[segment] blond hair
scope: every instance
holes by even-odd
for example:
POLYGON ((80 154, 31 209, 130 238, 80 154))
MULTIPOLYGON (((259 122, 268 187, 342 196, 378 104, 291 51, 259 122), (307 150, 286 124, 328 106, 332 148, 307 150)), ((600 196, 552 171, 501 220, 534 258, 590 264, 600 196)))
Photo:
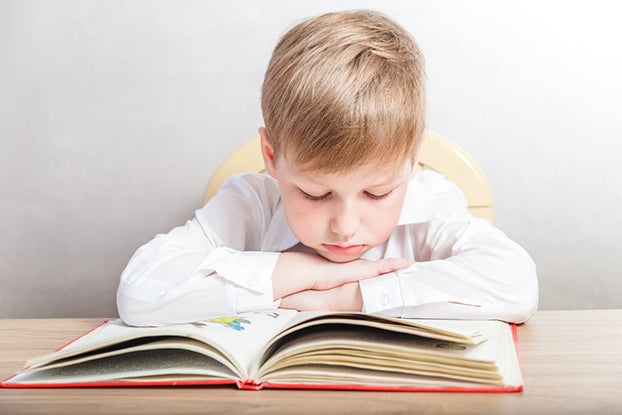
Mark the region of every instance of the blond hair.
POLYGON ((329 173, 347 171, 371 162, 382 163, 413 160, 422 138, 425 123, 424 70, 424 58, 416 42, 407 31, 385 15, 372 11, 352 11, 326 14, 303 21, 287 32, 277 44, 266 72, 262 89, 262 110, 265 123, 276 157, 281 153, 303 170, 315 170, 329 173))

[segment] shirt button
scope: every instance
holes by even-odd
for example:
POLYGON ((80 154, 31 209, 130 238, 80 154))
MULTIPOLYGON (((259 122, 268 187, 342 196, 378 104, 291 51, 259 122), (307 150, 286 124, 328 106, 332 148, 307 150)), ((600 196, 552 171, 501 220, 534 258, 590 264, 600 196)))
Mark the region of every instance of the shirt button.
POLYGON ((250 277, 245 280, 247 286, 251 287, 255 285, 256 285, 256 280, 254 278, 250 277))
POLYGON ((388 293, 384 292, 379 295, 379 299, 378 300, 381 305, 385 306, 389 304, 391 300, 391 295, 388 293))

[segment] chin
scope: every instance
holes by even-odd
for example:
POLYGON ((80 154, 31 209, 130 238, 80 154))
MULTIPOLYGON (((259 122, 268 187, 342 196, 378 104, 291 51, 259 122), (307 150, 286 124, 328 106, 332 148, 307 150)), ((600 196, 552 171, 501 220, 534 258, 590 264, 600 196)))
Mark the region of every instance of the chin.
POLYGON ((344 263, 353 261, 361 258, 361 255, 336 255, 332 253, 328 252, 323 252, 317 251, 319 255, 328 260, 335 263, 344 263))

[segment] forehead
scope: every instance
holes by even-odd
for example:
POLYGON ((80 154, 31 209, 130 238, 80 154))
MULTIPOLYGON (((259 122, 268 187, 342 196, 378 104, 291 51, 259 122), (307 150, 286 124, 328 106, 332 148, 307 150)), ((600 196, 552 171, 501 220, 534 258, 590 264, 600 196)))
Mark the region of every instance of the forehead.
POLYGON ((290 166, 301 172, 311 172, 329 175, 335 173, 346 175, 367 170, 400 171, 405 165, 412 166, 417 157, 418 148, 411 142, 406 143, 401 140, 372 140, 357 138, 355 143, 350 139, 318 143, 313 140, 300 140, 281 143, 278 155, 285 159, 290 166))
POLYGON ((300 166, 292 160, 284 157, 280 157, 279 164, 281 164, 285 173, 293 179, 306 182, 310 184, 316 184, 324 186, 340 183, 352 183, 363 184, 368 187, 379 186, 393 183, 409 176, 414 167, 412 163, 401 160, 394 160, 382 163, 372 162, 340 171, 305 168, 300 166))

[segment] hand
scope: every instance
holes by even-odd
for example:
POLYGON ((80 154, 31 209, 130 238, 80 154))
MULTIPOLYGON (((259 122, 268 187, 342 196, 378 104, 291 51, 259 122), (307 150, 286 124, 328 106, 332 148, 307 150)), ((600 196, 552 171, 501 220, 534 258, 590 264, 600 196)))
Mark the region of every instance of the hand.
POLYGON ((281 300, 280 307, 302 311, 361 311, 363 306, 362 296, 358 282, 352 282, 332 289, 320 291, 314 290, 306 290, 287 296, 281 300))
POLYGON ((360 259, 345 263, 336 263, 326 260, 325 261, 323 272, 316 274, 315 282, 311 289, 316 290, 326 290, 342 286, 347 283, 354 282, 374 277, 406 268, 414 264, 413 260, 398 258, 384 258, 376 261, 360 259))
POLYGON ((283 298, 296 293, 308 290, 325 291, 342 286, 346 284, 377 276, 409 267, 415 261, 399 258, 387 258, 376 261, 360 259, 344 263, 338 263, 332 262, 316 254, 296 253, 291 252, 280 254, 273 275, 273 291, 275 299, 283 298))

